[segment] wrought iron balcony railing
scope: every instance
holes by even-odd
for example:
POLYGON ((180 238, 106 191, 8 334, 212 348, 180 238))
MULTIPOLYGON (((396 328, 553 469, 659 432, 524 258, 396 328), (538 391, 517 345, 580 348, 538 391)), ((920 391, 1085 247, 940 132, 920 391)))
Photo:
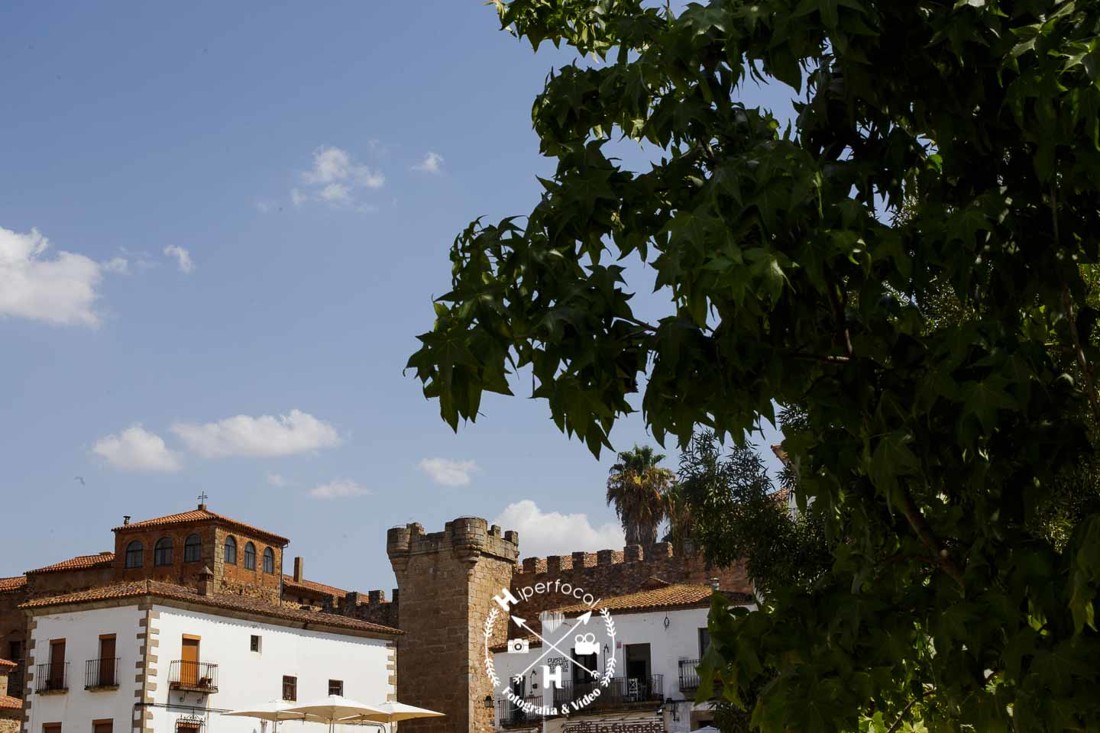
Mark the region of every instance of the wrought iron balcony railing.
POLYGON ((55 664, 51 663, 37 665, 35 673, 35 688, 37 693, 65 692, 68 688, 68 662, 55 664))
POLYGON ((119 658, 104 658, 98 659, 86 660, 85 689, 91 690, 118 687, 119 658))
MULTIPOLYGON (((499 727, 507 727, 525 724, 541 719, 536 712, 526 712, 524 706, 502 697, 498 697, 495 702, 496 708, 496 719, 499 727)), ((541 708, 543 704, 543 699, 540 694, 524 697, 524 702, 530 705, 530 710, 541 708)))
POLYGON ((591 699, 585 708, 591 710, 645 703, 661 703, 664 699, 663 674, 638 677, 613 677, 607 687, 602 686, 599 681, 573 683, 564 681, 562 688, 554 690, 554 705, 558 707, 582 698, 598 689, 600 690, 599 696, 591 699))
POLYGON ((170 689, 208 694, 218 692, 218 664, 177 660, 172 662, 170 668, 169 685, 170 689))

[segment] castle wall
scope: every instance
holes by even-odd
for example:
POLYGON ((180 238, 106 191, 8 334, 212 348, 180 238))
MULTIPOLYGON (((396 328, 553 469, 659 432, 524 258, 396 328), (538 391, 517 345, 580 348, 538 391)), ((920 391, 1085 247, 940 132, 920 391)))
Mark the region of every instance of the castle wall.
POLYGON ((398 640, 398 665, 397 694, 400 701, 445 713, 447 717, 402 722, 402 730, 414 733, 488 733, 493 730, 493 711, 482 704, 485 697, 494 695, 489 681, 481 667, 483 637, 482 628, 492 597, 510 584, 518 552, 518 536, 513 531, 502 535, 500 528, 478 518, 460 518, 446 524, 444 531, 425 535, 422 525, 414 524, 389 530, 386 547, 400 588, 400 627, 406 634, 398 640))

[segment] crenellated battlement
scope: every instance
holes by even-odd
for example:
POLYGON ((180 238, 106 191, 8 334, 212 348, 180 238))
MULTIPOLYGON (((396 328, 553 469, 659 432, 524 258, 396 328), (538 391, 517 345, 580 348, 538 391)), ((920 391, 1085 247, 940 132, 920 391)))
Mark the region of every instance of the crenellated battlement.
POLYGON ((503 531, 499 525, 490 525, 485 519, 477 517, 460 517, 446 523, 443 532, 425 533, 421 523, 413 523, 389 529, 387 535, 387 552, 391 561, 412 556, 450 551, 463 560, 475 562, 482 554, 514 562, 518 556, 518 533, 514 531, 503 531))
POLYGON ((675 559, 675 552, 671 543, 661 542, 646 548, 640 545, 629 545, 620 550, 605 549, 594 552, 575 552, 569 555, 524 558, 516 569, 516 574, 532 574, 553 573, 599 567, 675 559))

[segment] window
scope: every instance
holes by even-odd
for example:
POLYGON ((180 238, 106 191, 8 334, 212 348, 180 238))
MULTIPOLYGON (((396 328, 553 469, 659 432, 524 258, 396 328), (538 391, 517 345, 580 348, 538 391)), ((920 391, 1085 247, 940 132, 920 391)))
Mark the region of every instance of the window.
POLYGON ((343 696, 344 685, 342 680, 329 680, 328 687, 328 695, 336 695, 343 696))
POLYGON ((42 733, 62 733, 62 724, 58 722, 59 723, 44 723, 42 729, 42 733))
POLYGON ((261 652, 261 637, 258 635, 251 635, 250 642, 250 651, 255 652, 261 652))
POLYGON ((164 537, 158 540, 155 545, 154 550, 154 566, 164 566, 171 565, 173 561, 173 543, 171 538, 164 537))
POLYGON ((297 678, 293 676, 283 676, 282 681, 282 698, 286 701, 296 701, 297 697, 297 678))
POLYGON ((113 720, 97 720, 93 722, 93 733, 113 733, 113 720))
POLYGON ((116 638, 114 634, 99 636, 99 657, 96 666, 96 673, 91 681, 95 687, 113 687, 118 685, 116 674, 116 638))
POLYGON ((177 720, 175 728, 176 733, 200 733, 204 727, 204 720, 188 716, 177 720))
POLYGON ((201 559, 201 539, 198 534, 192 534, 186 538, 184 549, 184 562, 187 563, 199 562, 201 559))
POLYGON ((698 629, 699 657, 701 659, 710 645, 709 629, 704 627, 698 629))
POLYGON ((23 642, 18 640, 9 641, 9 648, 8 659, 12 661, 22 661, 23 657, 23 642))
POLYGON ((226 538, 224 545, 224 563, 236 565, 237 561, 237 544, 235 538, 231 536, 226 538))
POLYGON ((65 668, 66 643, 65 639, 50 640, 50 661, 46 681, 48 690, 62 690, 66 689, 65 668))
POLYGON ((275 556, 273 550, 269 547, 264 549, 263 558, 263 572, 270 574, 275 574, 275 556))
POLYGON ((143 544, 139 541, 132 541, 127 545, 125 553, 125 568, 141 568, 143 565, 143 544))
POLYGON ((245 544, 244 557, 244 567, 248 570, 256 570, 256 550, 255 546, 251 541, 245 544))

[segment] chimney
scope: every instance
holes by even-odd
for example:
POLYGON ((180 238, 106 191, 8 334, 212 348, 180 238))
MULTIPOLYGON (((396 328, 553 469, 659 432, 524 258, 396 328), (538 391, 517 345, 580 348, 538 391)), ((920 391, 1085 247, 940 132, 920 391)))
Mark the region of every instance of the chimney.
POLYGON ((294 558, 293 579, 295 583, 302 583, 304 574, 303 571, 303 558, 299 556, 294 558))
POLYGON ((123 520, 123 525, 129 525, 131 517, 130 515, 124 515, 123 520))
POLYGON ((713 592, 719 592, 719 578, 714 577, 710 579, 710 585, 713 592))
POLYGON ((198 576, 199 583, 198 587, 199 595, 209 597, 213 595, 214 575, 208 566, 204 566, 198 576))

